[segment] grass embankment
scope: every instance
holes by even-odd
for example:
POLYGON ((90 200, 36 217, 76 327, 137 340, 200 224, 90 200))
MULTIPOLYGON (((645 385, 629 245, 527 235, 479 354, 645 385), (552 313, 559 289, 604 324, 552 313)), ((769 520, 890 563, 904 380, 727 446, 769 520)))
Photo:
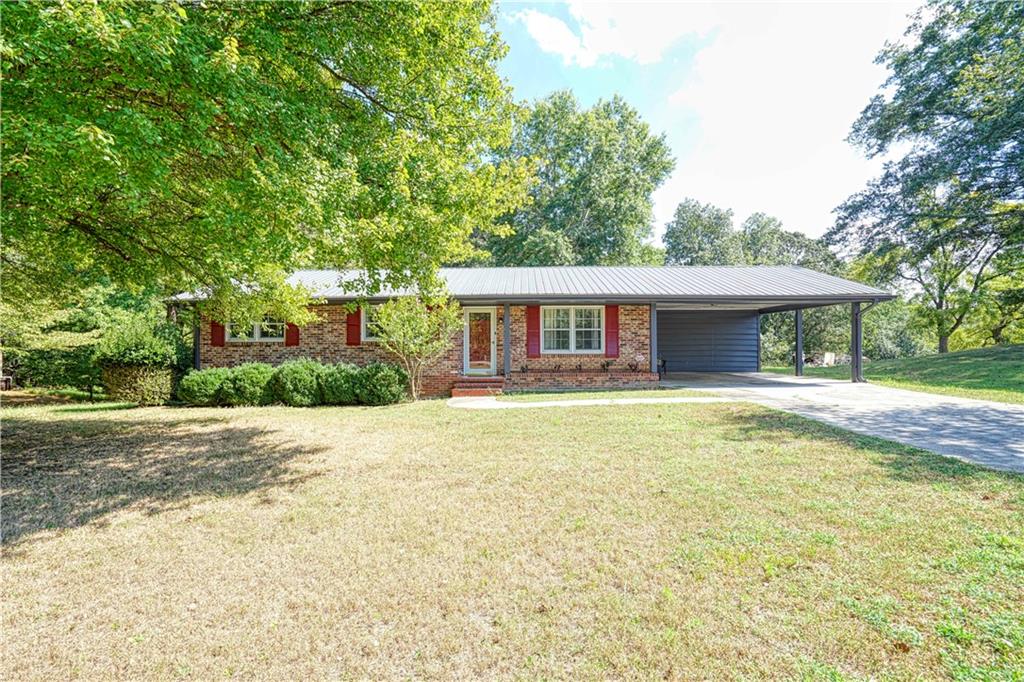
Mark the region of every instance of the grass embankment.
MULTIPOLYGON (((1024 403, 1024 345, 1019 344, 892 360, 883 360, 864 363, 864 375, 869 381, 904 389, 1011 403, 1024 403)), ((821 367, 805 367, 805 375, 828 378, 849 379, 849 366, 821 367)), ((764 370, 781 373, 792 373, 793 368, 771 367, 764 370)))
POLYGON ((464 411, 432 401, 381 408, 103 409, 85 404, 3 410, 3 552, 0 609, 4 626, 3 679, 308 678, 819 678, 932 679, 945 676, 1011 680, 1024 661, 1024 476, 998 473, 744 403, 639 405, 545 410, 464 411))

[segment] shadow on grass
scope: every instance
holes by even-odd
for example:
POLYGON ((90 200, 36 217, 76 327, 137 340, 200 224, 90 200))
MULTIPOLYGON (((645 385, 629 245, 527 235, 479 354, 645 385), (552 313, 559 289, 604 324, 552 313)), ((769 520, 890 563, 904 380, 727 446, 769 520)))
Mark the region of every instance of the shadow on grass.
POLYGON ((9 415, 3 421, 3 450, 2 529, 3 544, 9 548, 43 530, 74 528, 103 522, 106 516, 129 507, 157 514, 186 506, 192 499, 213 496, 236 496, 271 487, 295 485, 315 475, 297 472, 289 463, 298 457, 324 449, 274 441, 271 431, 262 428, 229 426, 223 417, 152 419, 133 412, 130 419, 106 418, 102 420, 70 417, 46 421, 9 415))
POLYGON ((53 409, 54 412, 65 413, 78 413, 99 412, 120 410, 133 409, 139 406, 135 403, 123 402, 98 402, 96 403, 87 403, 71 405, 64 407, 58 407, 53 409))
POLYGON ((993 469, 877 437, 863 435, 795 414, 770 409, 755 412, 734 413, 722 418, 734 429, 734 438, 739 441, 760 440, 785 440, 828 441, 845 445, 870 454, 874 462, 885 468, 891 478, 902 481, 920 483, 965 483, 979 480, 992 481, 997 480, 1013 484, 1024 484, 1024 474, 993 469))

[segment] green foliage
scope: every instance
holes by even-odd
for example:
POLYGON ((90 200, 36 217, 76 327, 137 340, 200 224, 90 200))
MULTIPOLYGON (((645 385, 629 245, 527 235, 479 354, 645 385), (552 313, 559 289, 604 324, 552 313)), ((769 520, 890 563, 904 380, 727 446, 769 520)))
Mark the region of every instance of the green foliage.
MULTIPOLYGON (((879 274, 892 282, 906 282, 917 303, 922 321, 932 329, 942 353, 963 326, 971 328, 983 305, 995 303, 989 292, 1001 278, 1018 278, 1024 269, 1024 145, 1019 144, 1024 127, 1024 10, 1019 3, 974 3, 963 0, 933 1, 919 11, 904 42, 888 45, 877 58, 891 71, 881 93, 872 99, 855 124, 848 139, 872 157, 900 150, 903 156, 886 161, 882 175, 838 208, 839 219, 826 238, 873 258, 879 274)), ((1012 308, 996 314, 1011 324, 1017 305, 1004 300, 1012 308)), ((993 330, 1000 334, 1000 321, 993 330)))
POLYGON ((231 369, 229 374, 220 385, 217 400, 218 404, 230 406, 252 406, 269 404, 272 400, 269 388, 269 382, 275 370, 270 364, 252 362, 240 365, 231 369))
POLYGON ((157 366, 131 365, 105 365, 102 369, 102 380, 108 398, 116 401, 131 402, 146 406, 151 405, 162 405, 170 399, 172 394, 174 373, 171 369, 157 366))
POLYGON ((416 297, 409 296, 390 300, 378 308, 375 319, 375 327, 382 347, 396 356, 402 364, 408 376, 410 389, 414 401, 419 395, 422 373, 424 368, 451 350, 453 336, 463 329, 463 313, 458 303, 450 299, 422 300, 416 297))
POLYGON ((357 385, 360 370, 357 366, 345 363, 340 363, 327 366, 319 375, 321 399, 324 405, 353 405, 358 402, 357 385))
POLYGON ((135 317, 122 324, 108 329, 97 346, 95 355, 96 361, 100 366, 138 366, 172 368, 179 365, 184 356, 183 345, 179 331, 175 326, 167 324, 154 324, 144 317, 135 317))
POLYGON ((672 221, 667 224, 663 239, 666 250, 666 263, 673 265, 735 265, 743 262, 741 241, 733 228, 733 212, 729 209, 723 209, 688 198, 677 206, 672 221))
POLYGON ((166 292, 203 288, 213 293, 219 310, 238 308, 247 317, 248 303, 230 301, 232 295, 260 290, 288 311, 284 318, 300 323, 306 308, 302 295, 283 284, 284 264, 303 263, 367 268, 371 290, 382 284, 432 286, 437 265, 469 256, 471 230, 484 230, 524 200, 529 166, 519 159, 495 162, 494 150, 508 146, 516 108, 495 68, 505 52, 489 2, 437 3, 272 2, 148 3, 112 0, 101 3, 6 3, 0 39, 4 93, 3 233, 5 270, 4 300, 58 299, 104 277, 125 288, 154 286, 166 292))
POLYGON ((889 239, 925 220, 952 221, 942 226, 943 235, 973 242, 993 238, 1019 244, 1024 232, 1024 145, 1019 144, 1024 122, 1024 5, 1007 2, 970 2, 966 0, 934 0, 918 11, 904 41, 886 45, 876 60, 887 67, 890 75, 854 125, 848 140, 873 157, 900 150, 903 156, 886 161, 881 175, 841 207, 836 238, 861 240, 870 250, 878 239, 889 239))
POLYGON ((928 351, 930 339, 927 330, 917 323, 914 305, 898 298, 891 301, 881 303, 871 309, 869 313, 863 317, 863 328, 864 356, 872 360, 894 359, 920 355, 928 351))
POLYGON ((667 224, 665 236, 666 260, 669 264, 690 265, 797 265, 832 274, 840 274, 843 268, 840 260, 822 240, 813 239, 799 232, 787 231, 778 219, 759 212, 748 217, 737 231, 733 226, 733 210, 720 208, 687 198, 678 205, 673 220, 667 224))
POLYGON ((355 387, 360 404, 376 406, 392 404, 400 402, 406 397, 409 384, 409 376, 402 368, 392 364, 382 363, 375 363, 365 366, 360 372, 355 387))
POLYGON ((180 381, 177 388, 177 398, 190 405, 197 406, 212 406, 220 404, 223 386, 230 378, 233 371, 229 368, 210 368, 204 370, 188 372, 180 381))
POLYGON ((194 406, 231 406, 281 404, 300 407, 322 405, 353 405, 359 403, 370 405, 384 405, 399 402, 405 397, 409 378, 403 369, 393 364, 377 363, 361 368, 348 364, 325 365, 315 360, 303 358, 284 362, 276 368, 262 363, 248 363, 232 368, 212 368, 187 373, 178 383, 177 394, 181 401, 194 406))
POLYGON ((72 386, 88 391, 100 383, 99 366, 93 361, 96 345, 107 330, 125 323, 136 315, 154 319, 163 312, 155 310, 153 297, 146 293, 134 295, 121 292, 109 286, 96 286, 72 294, 58 305, 46 300, 12 301, 6 298, 0 302, 0 347, 4 374, 13 375, 20 386, 72 386))
POLYGON ((290 406, 303 407, 319 405, 321 401, 320 386, 320 376, 325 370, 324 365, 312 359, 302 358, 284 362, 275 369, 270 379, 269 390, 274 401, 290 406))
POLYGON ((644 241, 651 233, 652 193, 670 174, 675 164, 663 135, 654 136, 635 110, 618 96, 583 110, 570 92, 560 91, 536 103, 526 119, 516 129, 512 145, 503 158, 537 163, 537 180, 530 190, 531 202, 506 216, 507 234, 482 240, 498 265, 634 264, 651 255, 644 250, 644 241))

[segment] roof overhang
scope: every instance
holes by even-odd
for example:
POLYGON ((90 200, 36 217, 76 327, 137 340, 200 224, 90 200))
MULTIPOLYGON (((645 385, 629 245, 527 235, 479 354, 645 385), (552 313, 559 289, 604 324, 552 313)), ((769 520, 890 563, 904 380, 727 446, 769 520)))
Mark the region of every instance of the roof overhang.
MULTIPOLYGON (((540 297, 509 297, 499 296, 477 297, 456 297, 462 306, 513 305, 554 305, 561 304, 584 305, 605 305, 609 304, 638 305, 655 304, 659 310, 709 311, 724 310, 749 311, 764 313, 781 312, 809 308, 856 303, 875 303, 895 299, 894 295, 887 294, 874 296, 861 295, 849 296, 807 297, 640 297, 633 296, 575 297, 560 296, 540 297)), ((348 304, 358 299, 354 298, 324 298, 327 304, 348 304)), ((382 303, 389 297, 369 297, 362 300, 372 303, 382 303)))

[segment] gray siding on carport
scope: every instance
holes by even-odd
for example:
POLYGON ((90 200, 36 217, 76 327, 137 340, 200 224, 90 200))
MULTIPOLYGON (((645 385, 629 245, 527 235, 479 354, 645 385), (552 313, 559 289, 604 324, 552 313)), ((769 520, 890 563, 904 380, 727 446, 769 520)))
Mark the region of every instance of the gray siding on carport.
POLYGON ((692 371, 709 372, 752 372, 758 370, 758 329, 756 312, 730 311, 700 312, 657 310, 657 348, 659 357, 664 359, 666 372, 692 371))

